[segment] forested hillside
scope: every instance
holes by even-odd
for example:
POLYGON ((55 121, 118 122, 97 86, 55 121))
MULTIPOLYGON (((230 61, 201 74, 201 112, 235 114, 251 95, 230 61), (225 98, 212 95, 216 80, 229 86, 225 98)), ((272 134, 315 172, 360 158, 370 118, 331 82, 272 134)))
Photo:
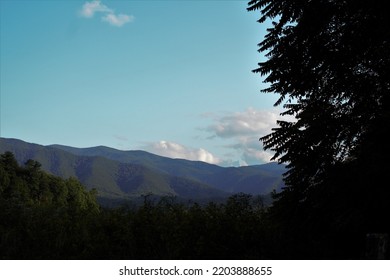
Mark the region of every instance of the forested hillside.
POLYGON ((11 153, 4 153, 0 159, 0 259, 226 259, 248 259, 263 258, 274 253, 268 239, 267 229, 263 215, 265 210, 261 201, 245 194, 238 194, 231 197, 223 204, 210 203, 206 206, 202 207, 197 204, 185 205, 178 203, 171 197, 155 200, 145 195, 143 206, 112 209, 104 209, 99 207, 95 199, 96 191, 88 191, 74 178, 65 180, 48 174, 40 169, 40 163, 30 160, 23 166, 19 166, 11 153))
MULTIPOLYGON (((87 191, 75 178, 64 179, 50 175, 41 170, 38 162, 30 160, 23 166, 19 166, 11 153, 4 153, 0 159, 0 259, 7 259, 298 259, 343 259, 347 258, 358 259, 365 257, 365 235, 355 234, 365 230, 365 219, 351 228, 357 221, 332 219, 340 214, 333 212, 334 205, 310 213, 300 206, 295 213, 282 213, 290 209, 280 202, 270 208, 265 206, 261 198, 241 193, 233 195, 223 203, 211 202, 203 206, 196 203, 182 204, 172 196, 159 198, 145 195, 142 204, 116 208, 101 208, 96 201, 96 190, 87 191), (281 217, 306 214, 306 218, 301 220, 282 220, 281 217), (290 230, 290 235, 285 232, 287 226, 290 230), (321 219, 313 220, 314 216, 321 219)), ((361 217, 352 211, 348 217, 361 217)), ((347 210, 351 207, 347 204, 341 208, 347 210)))
POLYGON ((212 201, 225 199, 232 194, 242 192, 257 195, 268 196, 273 190, 280 191, 283 185, 282 174, 285 170, 284 166, 273 163, 254 166, 240 167, 223 167, 202 162, 168 158, 141 151, 122 151, 102 146, 89 148, 76 148, 58 145, 45 146, 26 142, 18 139, 0 138, 0 154, 9 151, 13 153, 18 163, 22 164, 30 159, 38 161, 42 164, 42 169, 54 175, 64 178, 75 177, 89 190, 94 189, 98 190, 99 201, 109 204, 116 204, 129 200, 139 199, 142 195, 151 194, 158 196, 175 196, 185 200, 212 201))

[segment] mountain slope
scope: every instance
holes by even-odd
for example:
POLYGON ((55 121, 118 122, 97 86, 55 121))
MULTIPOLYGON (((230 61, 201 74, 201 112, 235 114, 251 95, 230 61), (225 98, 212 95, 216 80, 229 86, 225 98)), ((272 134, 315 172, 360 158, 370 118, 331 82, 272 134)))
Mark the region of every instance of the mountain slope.
POLYGON ((143 151, 122 151, 102 146, 87 148, 76 148, 59 145, 44 146, 25 142, 17 139, 0 138, 0 154, 10 150, 21 164, 32 158, 41 163, 43 169, 55 175, 65 178, 72 176, 78 178, 88 189, 97 188, 100 197, 120 199, 137 197, 151 193, 158 196, 171 195, 186 198, 206 198, 224 197, 233 193, 243 192, 258 195, 265 195, 274 190, 278 191, 284 186, 281 174, 286 171, 284 167, 274 163, 254 166, 225 168, 203 162, 180 159, 173 159, 159 156, 143 151))
POLYGON ((159 196, 170 195, 179 196, 185 198, 205 198, 211 195, 216 196, 226 196, 227 194, 200 182, 159 172, 139 164, 129 163, 124 163, 99 156, 82 156, 73 154, 61 149, 50 146, 45 146, 23 142, 22 140, 0 138, 0 154, 8 151, 12 152, 19 163, 23 163, 30 159, 38 161, 42 164, 42 168, 50 173, 64 178, 75 177, 79 180, 89 189, 96 188, 100 197, 104 198, 123 199, 136 197, 152 193, 159 196))
POLYGON ((226 168, 198 161, 190 161, 182 159, 173 159, 155 155, 144 151, 122 151, 102 146, 87 148, 76 148, 58 145, 51 145, 54 147, 77 155, 90 156, 100 156, 124 163, 134 163, 142 165, 152 169, 156 171, 197 181, 227 192, 244 192, 254 194, 265 194, 269 193, 273 190, 280 191, 284 184, 282 178, 282 174, 287 171, 284 167, 276 163, 271 163, 260 165, 244 167, 232 167, 226 168))
POLYGON ((156 155, 143 151, 135 150, 137 151, 122 151, 103 146, 87 148, 77 148, 60 145, 52 145, 49 147, 52 147, 66 151, 78 156, 98 156, 125 163, 129 163, 140 164, 146 167, 151 168, 157 171, 166 173, 172 175, 196 179, 200 179, 204 176, 214 174, 223 170, 225 168, 215 165, 209 164, 204 162, 179 159, 173 159, 156 155))

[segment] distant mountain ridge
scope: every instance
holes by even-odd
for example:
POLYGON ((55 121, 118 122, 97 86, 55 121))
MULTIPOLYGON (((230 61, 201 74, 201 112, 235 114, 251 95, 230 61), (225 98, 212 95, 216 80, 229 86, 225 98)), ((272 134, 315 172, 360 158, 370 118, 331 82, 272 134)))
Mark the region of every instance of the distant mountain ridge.
POLYGON ((278 191, 284 186, 282 176, 286 169, 282 166, 275 163, 243 167, 222 167, 202 162, 168 158, 156 155, 143 151, 122 151, 103 146, 87 148, 77 148, 60 145, 52 145, 46 146, 29 143, 16 139, 0 138, 0 154, 8 151, 12 152, 19 163, 23 163, 30 159, 39 161, 45 171, 64 178, 73 176, 79 180, 89 189, 96 188, 100 197, 110 199, 124 199, 138 197, 142 195, 153 194, 159 196, 169 195, 187 199, 208 199, 220 197, 225 197, 234 193, 243 192, 258 195, 265 195, 274 190, 278 191))
POLYGON ((247 192, 253 194, 263 194, 271 192, 273 189, 278 190, 283 186, 282 175, 286 170, 284 167, 275 163, 270 163, 261 165, 238 167, 222 167, 204 162, 179 159, 173 159, 156 155, 143 151, 122 151, 102 146, 87 148, 77 148, 59 145, 50 145, 53 147, 81 156, 98 156, 125 163, 136 163, 150 168, 156 171, 165 173, 170 175, 193 179, 210 185, 222 190, 230 192, 247 192))

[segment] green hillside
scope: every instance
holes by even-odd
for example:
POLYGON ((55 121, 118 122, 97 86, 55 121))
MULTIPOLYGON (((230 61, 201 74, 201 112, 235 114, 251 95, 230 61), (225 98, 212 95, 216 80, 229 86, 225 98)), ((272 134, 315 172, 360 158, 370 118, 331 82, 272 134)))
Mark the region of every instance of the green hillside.
POLYGON ((0 154, 8 151, 12 152, 19 163, 24 164, 27 160, 32 159, 41 163, 44 170, 54 175, 64 178, 75 177, 89 189, 97 189, 99 200, 117 200, 132 199, 146 195, 167 196, 174 196, 184 199, 216 199, 226 197, 230 194, 242 192, 257 195, 266 195, 275 190, 279 191, 283 185, 282 174, 286 169, 274 163, 255 166, 226 168, 202 162, 166 158, 142 151, 122 151, 102 146, 89 148, 76 148, 58 145, 45 146, 29 143, 16 139, 0 138, 0 154))
POLYGON ((287 171, 284 167, 275 163, 270 163, 261 165, 242 167, 230 167, 226 168, 219 166, 197 161, 192 161, 181 159, 173 159, 156 155, 143 151, 122 151, 102 146, 87 148, 76 148, 59 145, 51 145, 53 147, 81 156, 98 156, 125 163, 132 163, 139 164, 148 168, 174 176, 182 177, 200 182, 230 193, 235 193, 242 192, 254 194, 267 194, 273 190, 280 191, 284 184, 282 178, 282 174, 287 171))
POLYGON ((83 156, 75 155, 60 149, 34 144, 27 143, 16 139, 8 139, 0 138, 0 154, 8 151, 12 152, 19 163, 22 164, 31 159, 38 161, 42 164, 42 169, 54 175, 64 178, 75 177, 84 185, 89 189, 97 189, 99 198, 114 199, 128 199, 150 194, 161 196, 179 196, 187 198, 202 198, 206 197, 210 194, 217 196, 227 196, 224 192, 215 189, 200 182, 159 172, 139 164, 124 163, 112 160, 99 156, 83 156))

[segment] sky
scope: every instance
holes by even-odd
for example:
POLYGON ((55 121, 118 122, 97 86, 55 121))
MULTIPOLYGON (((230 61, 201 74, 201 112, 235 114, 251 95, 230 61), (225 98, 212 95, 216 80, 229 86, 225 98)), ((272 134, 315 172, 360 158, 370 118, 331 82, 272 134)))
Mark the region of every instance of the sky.
POLYGON ((59 144, 77 147, 89 147, 102 145, 122 150, 143 150, 164 156, 203 161, 224 166, 251 165, 269 162, 272 152, 263 150, 259 138, 269 133, 279 117, 280 108, 273 107, 277 95, 260 93, 265 78, 251 72, 260 61, 264 61, 264 54, 257 53, 258 45, 266 33, 266 25, 257 23, 259 12, 247 12, 247 1, 238 0, 192 1, 149 0, 143 1, 125 0, 117 1, 7 0, 0 0, 0 136, 44 145, 59 144))

